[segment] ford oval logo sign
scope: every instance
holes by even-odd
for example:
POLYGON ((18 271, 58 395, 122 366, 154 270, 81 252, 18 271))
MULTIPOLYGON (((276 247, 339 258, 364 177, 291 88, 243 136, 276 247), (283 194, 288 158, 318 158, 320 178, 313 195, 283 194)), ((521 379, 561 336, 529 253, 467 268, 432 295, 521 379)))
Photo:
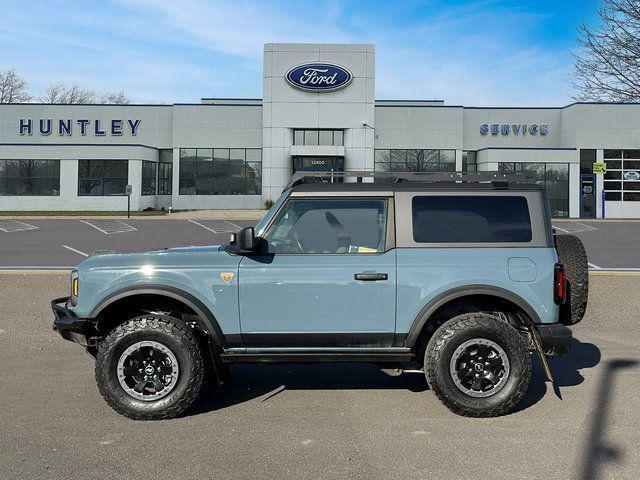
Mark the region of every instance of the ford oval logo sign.
POLYGON ((326 92, 335 91, 344 88, 350 84, 354 77, 349 70, 339 65, 324 63, 310 63, 297 66, 289 70, 285 77, 288 83, 295 88, 305 91, 312 92, 326 92))
POLYGON ((623 175, 624 180, 640 180, 640 172, 636 171, 625 171, 623 175))

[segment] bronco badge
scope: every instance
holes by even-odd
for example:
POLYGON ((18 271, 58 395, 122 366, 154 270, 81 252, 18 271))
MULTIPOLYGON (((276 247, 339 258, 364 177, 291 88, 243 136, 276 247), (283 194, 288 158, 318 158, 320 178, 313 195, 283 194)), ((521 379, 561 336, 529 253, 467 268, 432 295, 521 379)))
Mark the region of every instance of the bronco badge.
POLYGON ((220 275, 220 277, 225 284, 229 284, 232 280, 234 277, 234 273, 232 272, 221 272, 220 275))

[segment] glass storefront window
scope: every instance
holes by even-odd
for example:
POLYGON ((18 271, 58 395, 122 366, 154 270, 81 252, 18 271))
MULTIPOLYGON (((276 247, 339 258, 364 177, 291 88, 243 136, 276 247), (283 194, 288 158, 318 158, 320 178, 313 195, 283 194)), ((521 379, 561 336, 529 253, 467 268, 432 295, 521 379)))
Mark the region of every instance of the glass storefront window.
POLYGON ((375 160, 374 167, 375 171, 382 171, 399 172, 403 171, 416 172, 446 172, 455 171, 455 150, 419 149, 376 149, 374 159, 375 160))
POLYGON ((158 195, 172 195, 173 161, 173 149, 163 149, 159 151, 158 176, 157 185, 158 195))
POLYGON ((99 196, 122 195, 126 194, 125 190, 128 183, 128 160, 78 160, 78 196, 99 196))
POLYGON ((304 133, 304 145, 313 146, 317 146, 319 141, 319 131, 315 130, 306 130, 304 133))
POLYGON ((333 131, 322 130, 320 131, 319 132, 319 145, 333 145, 333 131))
POLYGON ((604 156, 607 166, 607 170, 604 176, 604 184, 605 200, 614 201, 640 201, 640 150, 604 150, 604 156))
POLYGON ((296 129, 294 132, 294 145, 321 146, 343 146, 344 138, 344 134, 343 130, 333 130, 311 129, 296 129))
POLYGON ((552 216, 557 217, 569 217, 569 163, 549 163, 527 162, 509 162, 499 164, 498 171, 507 173, 524 172, 534 175, 534 182, 544 186, 547 191, 552 216))
POLYGON ((158 195, 172 195, 172 170, 173 164, 166 162, 160 162, 158 165, 158 195))
POLYGON ((477 172, 477 151, 462 151, 462 171, 469 172, 477 172))
POLYGON ((593 174, 593 165, 596 161, 596 149, 580 149, 580 174, 593 174))
POLYGON ((148 161, 142 161, 142 166, 141 196, 150 196, 156 194, 157 163, 148 161))
POLYGON ((261 174, 262 170, 261 149, 231 148, 233 149, 180 149, 179 184, 179 195, 261 195, 261 174))
POLYGON ((0 196, 58 196, 60 193, 60 160, 12 160, 0 160, 0 196))

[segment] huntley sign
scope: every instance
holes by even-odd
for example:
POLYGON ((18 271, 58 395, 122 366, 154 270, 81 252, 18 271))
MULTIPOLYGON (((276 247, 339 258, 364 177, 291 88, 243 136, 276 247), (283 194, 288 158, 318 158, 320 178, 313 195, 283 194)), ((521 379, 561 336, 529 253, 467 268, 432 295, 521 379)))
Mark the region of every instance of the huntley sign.
POLYGON ((89 135, 100 136, 121 136, 125 134, 129 134, 135 136, 141 123, 141 119, 113 119, 106 121, 98 119, 88 120, 90 119, 58 119, 44 118, 34 120, 30 118, 20 118, 18 126, 20 135, 29 135, 38 134, 44 136, 48 136, 54 134, 61 136, 71 136, 77 133, 83 136, 89 135))
POLYGON ((326 63, 310 63, 294 67, 287 72, 285 76, 287 82, 295 88, 305 91, 314 92, 326 92, 335 91, 344 88, 350 84, 354 77, 349 70, 344 67, 338 65, 326 63))

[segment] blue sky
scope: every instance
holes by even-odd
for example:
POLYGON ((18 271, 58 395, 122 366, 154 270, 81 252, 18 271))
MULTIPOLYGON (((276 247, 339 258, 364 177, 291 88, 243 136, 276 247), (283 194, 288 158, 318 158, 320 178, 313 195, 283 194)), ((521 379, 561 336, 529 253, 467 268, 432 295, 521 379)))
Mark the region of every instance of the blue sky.
POLYGON ((593 22, 599 1, 425 1, 421 2, 335 1, 248 1, 166 0, 60 1, 0 0, 0 70, 14 65, 35 95, 40 94, 48 83, 58 81, 74 83, 97 90, 124 90, 134 102, 149 103, 198 102, 201 97, 262 97, 262 51, 264 42, 371 43, 376 45, 376 99, 444 99, 446 103, 473 106, 502 105, 561 105, 571 102, 570 72, 576 27, 582 18, 593 22))

